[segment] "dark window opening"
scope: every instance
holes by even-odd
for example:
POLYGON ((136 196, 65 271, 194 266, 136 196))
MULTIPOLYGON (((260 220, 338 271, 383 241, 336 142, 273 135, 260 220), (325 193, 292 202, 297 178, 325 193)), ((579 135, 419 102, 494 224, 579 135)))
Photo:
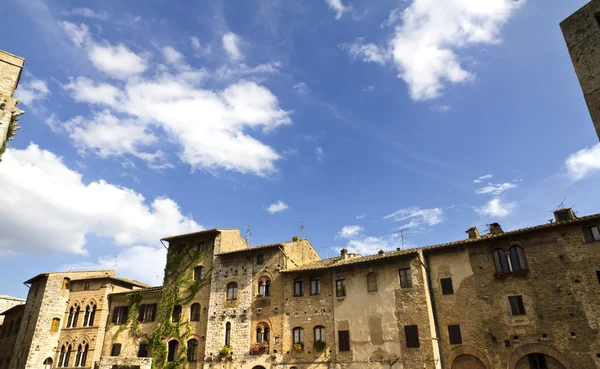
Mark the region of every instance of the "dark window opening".
POLYGON ((499 273, 506 273, 510 272, 510 270, 507 257, 505 251, 502 249, 497 249, 493 251, 493 257, 495 265, 496 272, 499 273))
POLYGON ((168 343, 168 349, 167 362, 174 362, 178 348, 178 342, 175 340, 173 340, 168 343))
POLYGON ((139 345, 138 354, 137 356, 140 357, 149 357, 148 346, 148 344, 144 343, 143 343, 139 345))
POLYGON ((418 326, 416 325, 412 325, 410 326, 406 326, 404 327, 406 340, 406 347, 409 348, 416 348, 420 347, 419 339, 418 326))
POLYGON ((143 304, 145 305, 140 305, 139 310, 138 320, 141 322, 152 322, 155 320, 156 312, 156 304, 143 304))
POLYGON ((412 288, 412 279, 411 272, 410 268, 407 268, 403 269, 399 269, 400 283, 401 288, 412 288))
POLYGON ((530 366, 531 369, 548 369, 546 359, 544 354, 537 353, 534 353, 527 355, 530 366))
POLYGON ((310 294, 313 295, 320 295, 320 279, 318 278, 313 278, 311 279, 311 283, 310 294))
POLYGON ((597 270, 596 273, 597 278, 599 283, 600 283, 600 270, 597 270))
POLYGON ((198 345, 198 341, 196 339, 192 339, 188 341, 187 357, 189 362, 196 362, 197 360, 198 345))
POLYGON ((304 344, 304 329, 300 327, 297 327, 293 329, 293 343, 296 344, 304 344))
POLYGON ((345 330, 346 331, 338 331, 338 335, 339 349, 340 352, 345 352, 350 351, 350 342, 349 331, 345 330))
POLYGON ((199 252, 204 252, 206 249, 206 243, 204 242, 200 242, 198 245, 199 252))
POLYGON ((452 282, 452 278, 441 278, 440 281, 442 292, 443 295, 449 295, 454 294, 453 286, 452 282))
POLYGON ((336 281, 336 297, 344 297, 346 296, 346 292, 345 279, 339 279, 337 280, 336 281))
POLYGON ((86 290, 89 290, 90 288, 90 283, 91 282, 87 281, 85 282, 84 283, 84 288, 82 289, 86 290))
POLYGON ((261 265, 264 264, 264 254, 258 254, 257 257, 256 261, 257 265, 261 265))
POLYGON ((226 323, 225 336, 225 344, 226 346, 230 346, 231 332, 231 323, 229 322, 226 323))
POLYGON ((172 322, 174 322, 175 323, 180 321, 182 312, 182 308, 180 305, 176 305, 175 307, 174 305, 172 316, 172 322))
POLYGON ((303 296, 303 280, 299 279, 294 281, 294 288, 293 295, 296 297, 303 296))
POLYGON ((198 266, 194 268, 194 270, 193 277, 194 281, 199 281, 203 278, 203 274, 204 270, 203 266, 198 266))
POLYGON ((120 306, 122 307, 115 307, 113 311, 112 322, 112 323, 117 324, 124 324, 126 323, 129 310, 129 307, 125 306, 120 306))
POLYGON ((461 332, 460 325, 448 325, 448 329, 449 337, 450 344, 462 344, 462 337, 461 332))
POLYGON ((597 226, 592 226, 590 227, 584 227, 583 229, 584 237, 586 242, 593 242, 600 241, 600 228, 597 226))
POLYGON ((511 309, 511 312, 513 316, 526 315, 523 301, 522 296, 511 296, 509 297, 508 297, 511 309))
POLYGON ((190 310, 190 321, 200 321, 200 313, 201 307, 199 303, 195 303, 191 305, 190 310))
POLYGON ((227 300, 237 300, 237 290, 238 286, 237 283, 233 282, 232 282, 227 285, 227 300))
POLYGON ((111 348, 111 355, 109 356, 119 356, 121 351, 121 344, 113 344, 111 348))

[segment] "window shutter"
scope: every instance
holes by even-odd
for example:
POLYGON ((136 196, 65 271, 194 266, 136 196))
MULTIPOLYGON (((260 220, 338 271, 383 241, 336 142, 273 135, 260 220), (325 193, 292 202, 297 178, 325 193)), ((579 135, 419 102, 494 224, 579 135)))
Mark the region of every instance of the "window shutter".
POLYGON ((138 313, 138 321, 143 322, 145 321, 145 317, 146 307, 148 306, 144 305, 140 305, 138 313))
POLYGON ((350 351, 350 344, 349 331, 338 331, 339 351, 342 352, 350 351))
POLYGON ((116 306, 113 310, 112 320, 111 320, 113 324, 116 324, 118 321, 118 314, 119 308, 117 307, 116 306))
POLYGON ((410 326, 406 326, 404 327, 406 340, 406 344, 407 348, 416 348, 420 347, 419 337, 418 330, 418 326, 416 325, 412 325, 410 326))
POLYGON ((151 305, 152 307, 152 316, 151 321, 155 321, 156 318, 157 304, 153 304, 151 305))

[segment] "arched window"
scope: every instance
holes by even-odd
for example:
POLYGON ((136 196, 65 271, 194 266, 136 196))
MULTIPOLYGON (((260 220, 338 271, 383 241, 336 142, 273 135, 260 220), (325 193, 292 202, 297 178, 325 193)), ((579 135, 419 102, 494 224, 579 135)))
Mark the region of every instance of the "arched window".
POLYGON ((83 352, 81 357, 80 364, 81 367, 85 367, 86 365, 87 357, 89 349, 89 344, 86 343, 84 346, 83 352))
POLYGON ((297 327, 293 329, 293 343, 296 344, 303 344, 304 342, 304 329, 300 327, 297 327))
POLYGON ((236 300, 237 298, 237 291, 238 287, 237 283, 233 282, 232 282, 227 285, 227 300, 236 300))
POLYGON ((189 362, 195 362, 197 361, 198 341, 195 339, 190 339, 187 344, 187 357, 189 362))
MULTIPOLYGON (((48 357, 49 358, 46 358, 43 364, 44 365, 44 369, 51 369, 53 362, 52 358, 48 357)), ((0 366, 1 368, 1 364, 0 366)))
POLYGON ((58 367, 63 367, 64 365, 64 361, 66 353, 66 347, 64 344, 61 348, 60 354, 59 356, 58 367))
POLYGON ((270 339, 270 329, 269 325, 265 322, 261 322, 257 324, 256 333, 256 341, 257 343, 264 342, 268 342, 270 339))
POLYGON ((526 270, 527 268, 522 248, 519 246, 514 245, 510 249, 510 262, 512 267, 512 271, 526 270))
POLYGON ((180 321, 182 312, 182 307, 179 305, 175 305, 177 306, 174 306, 172 314, 172 322, 174 322, 175 323, 180 321))
POLYGON ((178 349, 178 341, 174 340, 171 340, 168 344, 168 349, 167 362, 174 362, 175 360, 178 349))
POLYGON ((88 322, 90 313, 90 305, 86 306, 85 315, 84 313, 83 327, 84 327, 88 326, 88 322))
POLYGON ((75 362, 74 366, 76 367, 80 367, 81 357, 83 353, 83 346, 80 344, 78 347, 77 353, 76 355, 75 362))
POLYGON ((265 276, 261 277, 258 283, 258 295, 261 296, 270 296, 270 288, 271 282, 269 278, 265 276))
POLYGON ((203 277, 204 270, 203 266, 198 266, 194 268, 194 273, 193 277, 194 281, 200 281, 203 277))
POLYGON ((374 272, 369 272, 366 277, 367 283, 367 291, 369 292, 373 292, 378 291, 378 283, 377 274, 374 272))
POLYGON ((225 334, 225 344, 226 346, 230 346, 231 330, 231 323, 229 322, 226 323, 225 334))
POLYGON ((80 311, 80 307, 76 304, 70 308, 69 313, 67 324, 67 328, 76 327, 80 311))
POLYGON ((200 307, 201 307, 199 303, 195 303, 191 305, 190 312, 190 321, 200 321, 200 307))
POLYGON ((325 327, 323 326, 318 326, 314 327, 314 342, 323 341, 321 342, 326 342, 325 327))
POLYGON ((504 250, 500 249, 496 249, 493 253, 494 262, 495 264, 496 272, 500 273, 501 272, 510 272, 510 270, 507 258, 505 253, 504 250))
POLYGON ((88 326, 93 326, 94 324, 95 316, 97 308, 96 304, 92 303, 89 305, 91 306, 91 310, 88 322, 88 326))
POLYGON ((70 345, 63 345, 61 349, 61 352, 59 358, 59 367, 68 367, 69 365, 70 358, 70 354, 72 350, 72 346, 70 345))

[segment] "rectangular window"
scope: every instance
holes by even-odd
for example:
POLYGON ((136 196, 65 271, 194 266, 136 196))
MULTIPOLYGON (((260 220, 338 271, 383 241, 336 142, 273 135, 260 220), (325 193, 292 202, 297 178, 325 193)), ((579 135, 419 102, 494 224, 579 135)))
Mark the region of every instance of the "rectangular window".
POLYGON ((198 245, 199 252, 204 252, 206 250, 206 246, 205 242, 200 242, 198 245))
POLYGON ((320 279, 318 278, 313 278, 312 280, 311 278, 311 283, 310 294, 313 295, 320 295, 320 279))
POLYGON ((194 268, 193 277, 194 281, 199 281, 203 278, 203 274, 204 270, 203 266, 198 266, 194 268))
POLYGON ((448 325, 448 329, 450 344, 462 344, 462 336, 461 332, 460 325, 448 325))
POLYGON ((338 335, 339 349, 340 352, 345 352, 350 351, 350 343, 349 332, 350 331, 347 330, 343 331, 338 331, 338 335))
POLYGON ((597 226, 592 226, 590 227, 584 227, 583 229, 584 237, 586 242, 593 242, 600 241, 600 228, 597 226))
POLYGON ((148 346, 148 344, 144 343, 143 343, 139 345, 138 354, 137 356, 140 357, 149 357, 148 346))
POLYGON ((257 262, 256 260, 257 265, 260 265, 264 264, 264 255, 262 254, 258 254, 257 257, 257 262))
POLYGON ((82 289, 86 290, 89 290, 90 288, 90 283, 91 282, 87 281, 85 282, 84 283, 84 288, 82 289))
POLYGON ((418 326, 416 325, 412 325, 410 326, 406 326, 404 327, 406 340, 406 347, 409 348, 416 348, 420 347, 419 337, 418 330, 418 326))
POLYGON ((144 305, 140 305, 138 319, 141 322, 152 322, 155 320, 156 308, 156 304, 142 304, 144 305))
POLYGON ((600 270, 597 270, 596 273, 597 278, 599 283, 600 283, 600 270))
POLYGON ((54 318, 52 319, 51 332, 57 332, 59 328, 60 323, 60 319, 56 318, 54 318))
POLYGON ((526 315, 523 301, 522 296, 511 296, 509 297, 508 297, 511 309, 511 312, 513 316, 526 315))
POLYGON ((121 351, 121 344, 113 344, 111 350, 111 355, 109 356, 119 356, 121 351))
POLYGON ((346 295, 345 279, 340 279, 336 280, 336 297, 345 297, 346 295))
POLYGON ((412 279, 411 272, 410 268, 407 268, 403 269, 399 269, 400 283, 401 288, 412 288, 412 279))
POLYGON ((453 286, 452 282, 452 278, 441 278, 440 281, 442 292, 443 295, 447 295, 454 294, 453 286))
POLYGON ((303 296, 303 281, 301 280, 295 280, 294 283, 294 296, 299 297, 299 296, 303 296))
POLYGON ((182 307, 179 305, 175 305, 177 306, 174 306, 171 319, 173 323, 176 323, 180 321, 181 319, 182 311, 182 307))
POLYGON ((126 323, 129 310, 129 307, 125 306, 120 306, 122 307, 115 307, 113 311, 112 322, 112 323, 117 324, 124 324, 126 323))

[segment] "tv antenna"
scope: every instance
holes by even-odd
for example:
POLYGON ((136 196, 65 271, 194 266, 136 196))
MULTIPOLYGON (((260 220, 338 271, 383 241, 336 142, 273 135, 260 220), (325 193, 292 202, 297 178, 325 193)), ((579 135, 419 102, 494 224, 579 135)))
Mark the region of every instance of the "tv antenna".
POLYGON ((562 202, 558 205, 557 204, 557 209, 563 209, 565 208, 564 204, 566 200, 567 197, 565 197, 562 202))
POLYGON ((402 229, 398 231, 401 235, 401 249, 404 250, 404 232, 408 231, 410 229, 402 229))
POLYGON ((250 239, 251 235, 252 237, 251 229, 249 224, 246 225, 246 229, 245 238, 247 243, 249 243, 250 239))
POLYGON ((113 269, 115 269, 116 271, 118 264, 118 260, 116 254, 114 258, 114 262, 113 269))
POLYGON ((302 239, 305 239, 305 228, 304 221, 301 221, 300 224, 300 228, 298 229, 301 233, 302 237, 302 239))

